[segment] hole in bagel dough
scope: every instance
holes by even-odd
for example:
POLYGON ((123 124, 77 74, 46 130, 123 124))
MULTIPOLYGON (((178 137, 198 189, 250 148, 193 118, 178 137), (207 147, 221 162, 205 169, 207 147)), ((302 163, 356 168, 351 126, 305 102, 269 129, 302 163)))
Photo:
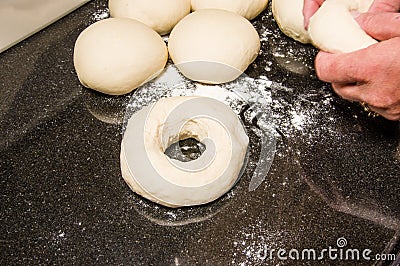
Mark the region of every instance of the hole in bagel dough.
POLYGON ((197 140, 195 137, 188 137, 182 138, 182 135, 180 139, 180 140, 171 144, 165 151, 164 154, 165 154, 171 159, 179 160, 179 161, 183 162, 187 162, 195 160, 199 158, 203 153, 206 149, 206 145, 197 140))

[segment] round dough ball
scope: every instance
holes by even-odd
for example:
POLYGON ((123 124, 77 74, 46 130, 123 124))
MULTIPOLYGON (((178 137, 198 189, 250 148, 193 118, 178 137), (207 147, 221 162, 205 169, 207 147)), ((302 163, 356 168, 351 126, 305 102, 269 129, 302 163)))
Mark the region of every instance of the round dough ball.
POLYGON ((238 179, 245 160, 249 139, 238 117, 229 106, 217 100, 205 97, 181 96, 161 99, 157 102, 136 112, 128 121, 121 145, 121 152, 120 156, 122 176, 132 190, 150 200, 166 206, 174 207, 198 205, 210 202, 218 198, 232 188, 238 179), (185 162, 169 158, 164 151, 173 143, 185 138, 194 138, 207 146, 199 158, 191 161, 185 162))
POLYGON ((235 13, 223 10, 213 9, 206 9, 193 12, 178 23, 172 31, 169 38, 168 45, 171 58, 181 73, 191 80, 214 84, 218 84, 231 81, 239 77, 256 58, 260 50, 260 40, 257 32, 250 22, 243 17, 235 13))
POLYGON ((111 17, 122 17, 135 19, 147 25, 162 35, 169 33, 176 24, 184 17, 190 13, 190 0, 115 0, 109 0, 109 8, 111 17))
POLYGON ((160 36, 150 28, 142 23, 131 19, 121 18, 111 18, 96 22, 84 30, 78 37, 75 44, 74 53, 74 65, 80 82, 85 86, 106 94, 115 95, 120 95, 128 93, 148 81, 159 75, 165 67, 168 57, 166 45, 160 36))
POLYGON ((275 19, 280 29, 283 33, 297 41, 304 43, 310 43, 311 39, 307 31, 304 27, 304 18, 302 12, 303 4, 303 0, 272 0, 272 12, 275 19))
POLYGON ((269 0, 192 0, 191 3, 193 12, 202 9, 221 9, 233 12, 238 14, 250 20, 254 18, 259 15, 262 11, 266 9, 269 0))

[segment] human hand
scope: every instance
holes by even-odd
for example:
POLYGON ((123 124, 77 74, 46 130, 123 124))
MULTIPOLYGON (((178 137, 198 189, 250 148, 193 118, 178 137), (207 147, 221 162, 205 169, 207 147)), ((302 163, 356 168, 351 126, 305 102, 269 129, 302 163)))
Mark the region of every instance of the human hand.
MULTIPOLYGON (((368 13, 372 13, 391 12, 398 12, 400 9, 400 1, 396 0, 375 0, 372 4, 368 11, 368 13)), ((306 0, 304 1, 308 1, 310 0, 306 0)))
MULTIPOLYGON (((327 82, 331 82, 333 88, 337 94, 346 99, 353 101, 358 101, 367 103, 372 111, 374 111, 386 118, 392 120, 400 120, 400 13, 368 13, 361 15, 357 20, 365 31, 370 35, 381 42, 351 53, 344 53, 332 54, 320 51, 315 60, 315 66, 318 77, 322 80, 327 82)), ((383 1, 376 1, 374 7, 384 7, 393 12, 394 9, 400 10, 400 0, 395 2, 391 0, 392 6, 382 5, 383 1)))
MULTIPOLYGON (((371 36, 381 42, 364 49, 355 52, 344 54, 331 54, 324 52, 320 52, 317 56, 315 63, 316 72, 319 78, 324 81, 331 82, 335 92, 345 99, 364 102, 368 104, 372 110, 391 120, 400 120, 400 13, 394 13, 400 11, 400 0, 375 0, 367 13, 359 15, 356 19, 362 28, 371 36)), ((311 16, 318 10, 325 0, 304 0, 303 12, 305 27, 307 27, 311 16)))

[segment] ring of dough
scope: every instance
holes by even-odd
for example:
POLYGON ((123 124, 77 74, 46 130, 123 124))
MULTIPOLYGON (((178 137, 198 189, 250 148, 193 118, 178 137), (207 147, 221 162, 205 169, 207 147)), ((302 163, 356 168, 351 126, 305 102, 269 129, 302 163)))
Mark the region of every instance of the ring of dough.
POLYGON ((249 140, 237 115, 226 105, 214 99, 204 97, 184 96, 161 99, 155 103, 142 109, 134 114, 128 121, 121 146, 121 169, 123 178, 132 190, 146 198, 160 204, 171 207, 199 205, 213 201, 227 192, 237 181, 244 162, 249 140), (185 138, 194 138, 206 145, 206 149, 198 159, 188 162, 183 162, 169 158, 164 152, 173 143, 185 138))
POLYGON ((326 0, 317 11, 310 19, 308 31, 304 30, 303 13, 302 15, 303 4, 303 0, 273 0, 273 14, 280 28, 285 34, 294 39, 304 43, 310 43, 322 50, 334 53, 342 52, 345 53, 362 49, 378 42, 364 31, 358 24, 352 15, 354 14, 367 12, 369 8, 372 4, 373 0, 326 0))

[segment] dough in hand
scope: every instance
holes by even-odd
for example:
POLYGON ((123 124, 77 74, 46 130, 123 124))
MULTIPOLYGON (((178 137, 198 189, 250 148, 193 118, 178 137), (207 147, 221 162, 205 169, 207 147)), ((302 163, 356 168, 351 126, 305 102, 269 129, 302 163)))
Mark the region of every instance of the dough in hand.
POLYGON ((366 12, 374 0, 326 0, 316 13, 311 17, 308 31, 314 45, 322 50, 334 53, 337 52, 350 52, 362 49, 378 42, 371 37, 361 28, 352 15, 353 12, 358 13, 366 12))
POLYGON ((307 32, 304 28, 304 20, 302 12, 303 4, 303 0, 273 0, 273 14, 282 32, 296 40, 305 43, 310 42, 318 48, 322 50, 334 53, 341 52, 350 52, 365 48, 377 42, 364 31, 358 24, 352 14, 367 12, 369 8, 372 4, 373 0, 326 0, 313 16, 311 16, 307 32))
POLYGON ((173 61, 182 74, 192 80, 213 84, 217 84, 231 81, 239 77, 256 58, 260 49, 260 40, 257 32, 250 22, 243 17, 235 13, 223 10, 213 9, 205 9, 194 12, 187 16, 178 23, 172 31, 169 38, 168 46, 170 55, 173 61))
POLYGON ((191 3, 193 12, 202 9, 221 9, 233 12, 238 14, 250 20, 254 18, 259 15, 262 11, 266 9, 269 0, 192 0, 191 3))
POLYGON ((132 19, 120 18, 111 18, 96 22, 84 30, 79 36, 76 41, 74 51, 74 65, 80 82, 85 86, 106 94, 115 95, 122 95, 130 92, 144 83, 154 78, 160 74, 165 67, 168 57, 166 45, 159 34, 141 22, 132 19))
POLYGON ((109 0, 109 8, 111 17, 121 17, 132 18, 142 22, 152 28, 160 34, 163 35, 169 33, 176 24, 184 17, 190 13, 190 7, 191 5, 190 0, 109 0))

